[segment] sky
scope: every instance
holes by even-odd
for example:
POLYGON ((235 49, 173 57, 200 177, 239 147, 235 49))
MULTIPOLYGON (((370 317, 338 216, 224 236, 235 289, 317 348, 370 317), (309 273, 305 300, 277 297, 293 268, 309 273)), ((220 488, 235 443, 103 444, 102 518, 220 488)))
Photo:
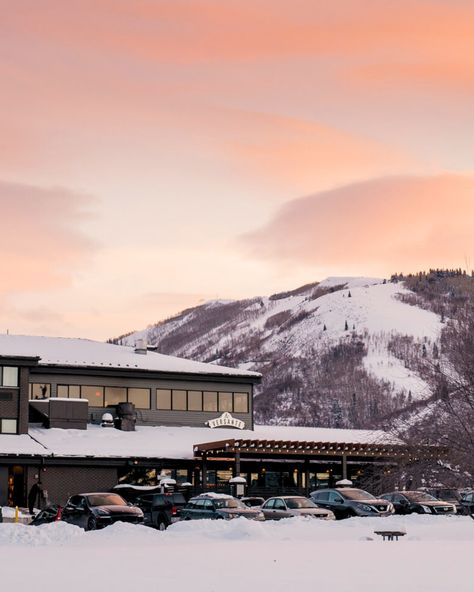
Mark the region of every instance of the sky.
POLYGON ((230 299, 266 295, 336 275, 382 276, 441 266, 474 268, 474 3, 470 0, 346 0, 332 3, 320 0, 0 0, 0 260, 3 272, 0 287, 0 332, 84 337, 106 339, 153 323, 210 299, 230 299))

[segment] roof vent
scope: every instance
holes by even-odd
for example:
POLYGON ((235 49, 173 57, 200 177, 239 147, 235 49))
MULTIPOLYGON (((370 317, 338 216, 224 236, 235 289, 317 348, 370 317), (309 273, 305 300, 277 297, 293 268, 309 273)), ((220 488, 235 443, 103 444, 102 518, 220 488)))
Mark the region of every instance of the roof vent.
POLYGON ((147 345, 145 340, 144 339, 140 339, 136 341, 135 346, 135 353, 143 355, 147 355, 147 345))

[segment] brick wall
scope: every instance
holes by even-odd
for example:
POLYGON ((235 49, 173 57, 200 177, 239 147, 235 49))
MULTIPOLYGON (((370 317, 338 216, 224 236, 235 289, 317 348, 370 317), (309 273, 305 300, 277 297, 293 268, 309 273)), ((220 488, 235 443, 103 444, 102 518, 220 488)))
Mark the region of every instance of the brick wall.
POLYGON ((104 467, 70 467, 60 466, 54 467, 48 466, 41 469, 41 480, 43 490, 47 491, 49 502, 64 505, 69 497, 76 494, 99 491, 109 491, 113 486, 117 484, 117 469, 104 467))

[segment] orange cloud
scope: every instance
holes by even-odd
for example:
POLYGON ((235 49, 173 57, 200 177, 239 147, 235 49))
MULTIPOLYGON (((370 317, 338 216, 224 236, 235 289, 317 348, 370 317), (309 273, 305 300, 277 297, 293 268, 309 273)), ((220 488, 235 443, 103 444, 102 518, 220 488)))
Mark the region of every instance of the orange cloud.
POLYGON ((283 185, 297 191, 306 191, 317 188, 325 188, 346 182, 411 169, 418 166, 416 159, 374 140, 346 132, 312 121, 267 114, 235 111, 227 113, 227 118, 233 122, 233 134, 229 134, 229 124, 224 121, 220 122, 221 126, 233 140, 229 140, 224 144, 230 154, 246 172, 268 181, 275 186, 283 185))
POLYGON ((81 226, 88 218, 87 210, 93 202, 89 197, 58 188, 47 189, 19 184, 0 182, 0 209, 2 213, 0 225, 0 265, 3 277, 1 293, 9 293, 21 290, 33 291, 49 289, 70 284, 76 267, 83 265, 95 249, 95 244, 80 230, 81 226))
POLYGON ((266 227, 243 238, 254 256, 273 260, 298 262, 326 268, 331 267, 365 270, 372 269, 387 273, 398 270, 410 271, 435 266, 463 266, 466 259, 474 257, 474 176, 441 175, 432 177, 397 177, 376 179, 346 186, 333 190, 294 200, 286 204, 266 227))

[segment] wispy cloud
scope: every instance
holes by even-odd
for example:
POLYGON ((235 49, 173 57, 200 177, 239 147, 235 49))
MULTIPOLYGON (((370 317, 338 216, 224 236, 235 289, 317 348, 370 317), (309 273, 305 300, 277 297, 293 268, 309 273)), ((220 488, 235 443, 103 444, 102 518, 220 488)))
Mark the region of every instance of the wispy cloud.
POLYGON ((1 285, 0 292, 4 294, 20 290, 33 292, 63 287, 71 284, 76 269, 84 265, 97 247, 96 243, 81 230, 81 226, 89 217, 88 210, 93 202, 91 197, 59 188, 47 188, 0 181, 0 211, 2 212, 0 224, 0 266, 4 280, 1 285))
POLYGON ((462 266, 466 258, 474 256, 474 176, 441 175, 430 177, 394 177, 374 179, 287 202, 265 227, 244 237, 246 246, 250 246, 253 256, 278 261, 294 261, 326 268, 344 266, 348 269, 375 269, 379 271, 414 270, 428 266, 445 265, 462 266))

